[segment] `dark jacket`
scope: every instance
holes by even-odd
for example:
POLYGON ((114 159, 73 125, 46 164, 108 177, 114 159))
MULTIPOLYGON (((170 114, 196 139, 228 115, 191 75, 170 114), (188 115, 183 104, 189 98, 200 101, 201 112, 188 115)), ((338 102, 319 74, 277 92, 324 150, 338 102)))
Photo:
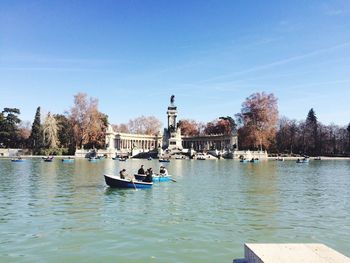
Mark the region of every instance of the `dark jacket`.
POLYGON ((152 177, 153 173, 152 171, 150 172, 148 171, 144 180, 142 181, 145 182, 152 182, 153 176, 152 177))
POLYGON ((138 170, 138 174, 145 174, 145 172, 143 168, 142 167, 138 170))

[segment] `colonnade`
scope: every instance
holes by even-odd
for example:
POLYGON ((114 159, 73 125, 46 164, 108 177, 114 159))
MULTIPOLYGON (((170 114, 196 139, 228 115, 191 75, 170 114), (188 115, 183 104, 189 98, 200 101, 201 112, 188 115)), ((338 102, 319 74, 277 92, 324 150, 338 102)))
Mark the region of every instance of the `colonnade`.
POLYGON ((150 150, 158 147, 157 142, 156 140, 146 139, 115 139, 115 148, 118 150, 129 149, 136 148, 146 150, 150 150))
POLYGON ((213 140, 207 139, 209 140, 183 140, 183 148, 190 149, 188 148, 192 148, 195 150, 207 150, 211 148, 217 149, 218 150, 222 150, 226 148, 230 148, 232 147, 230 139, 222 140, 213 140))

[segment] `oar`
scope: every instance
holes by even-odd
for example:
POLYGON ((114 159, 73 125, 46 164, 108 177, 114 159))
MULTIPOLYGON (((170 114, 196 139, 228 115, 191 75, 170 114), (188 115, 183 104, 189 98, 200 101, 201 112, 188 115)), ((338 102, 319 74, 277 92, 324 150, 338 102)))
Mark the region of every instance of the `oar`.
POLYGON ((132 178, 131 181, 132 182, 135 189, 136 192, 137 190, 136 185, 135 184, 132 178))
POLYGON ((173 182, 177 182, 177 181, 171 178, 169 179, 173 182))

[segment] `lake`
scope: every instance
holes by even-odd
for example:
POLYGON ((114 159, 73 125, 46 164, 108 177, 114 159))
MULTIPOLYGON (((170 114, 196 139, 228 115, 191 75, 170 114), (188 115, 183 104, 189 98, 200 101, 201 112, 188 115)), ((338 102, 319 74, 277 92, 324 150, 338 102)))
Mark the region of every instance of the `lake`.
POLYGON ((243 258, 243 243, 248 242, 266 243, 271 242, 304 242, 323 243, 350 257, 350 161, 318 161, 310 160, 310 164, 297 164, 293 161, 278 162, 266 161, 244 164, 234 160, 199 161, 195 160, 172 160, 169 164, 160 163, 156 160, 129 160, 122 162, 107 159, 93 164, 83 159, 71 164, 62 163, 58 158, 51 163, 45 163, 39 157, 22 163, 13 163, 7 159, 0 159, 0 262, 192 262, 231 262, 235 258, 243 258), (123 189, 111 189, 106 186, 103 173, 117 174, 123 167, 132 175, 142 164, 157 170, 164 164, 177 182, 155 183, 152 189, 145 190, 123 189))

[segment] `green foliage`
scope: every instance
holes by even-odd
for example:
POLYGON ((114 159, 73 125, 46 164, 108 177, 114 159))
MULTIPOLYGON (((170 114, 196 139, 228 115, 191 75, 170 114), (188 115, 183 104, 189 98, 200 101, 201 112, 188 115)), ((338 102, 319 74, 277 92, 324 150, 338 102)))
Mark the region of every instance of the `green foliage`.
POLYGON ((47 156, 52 155, 74 155, 74 151, 73 153, 67 148, 41 148, 38 152, 39 155, 43 155, 47 156))
POLYGON ((0 146, 14 148, 18 146, 18 143, 20 139, 18 133, 18 125, 21 121, 18 117, 17 115, 20 114, 20 110, 16 108, 4 108, 4 109, 0 114, 0 146))
POLYGON ((43 135, 42 131, 41 120, 40 107, 38 107, 36 111, 35 117, 33 122, 31 134, 29 138, 30 146, 33 150, 33 153, 36 154, 40 152, 40 150, 43 146, 43 135))
POLYGON ((57 122, 58 130, 58 138, 60 142, 61 147, 72 149, 69 151, 75 151, 75 147, 74 134, 73 127, 71 122, 65 115, 59 114, 54 115, 54 116, 57 122))

